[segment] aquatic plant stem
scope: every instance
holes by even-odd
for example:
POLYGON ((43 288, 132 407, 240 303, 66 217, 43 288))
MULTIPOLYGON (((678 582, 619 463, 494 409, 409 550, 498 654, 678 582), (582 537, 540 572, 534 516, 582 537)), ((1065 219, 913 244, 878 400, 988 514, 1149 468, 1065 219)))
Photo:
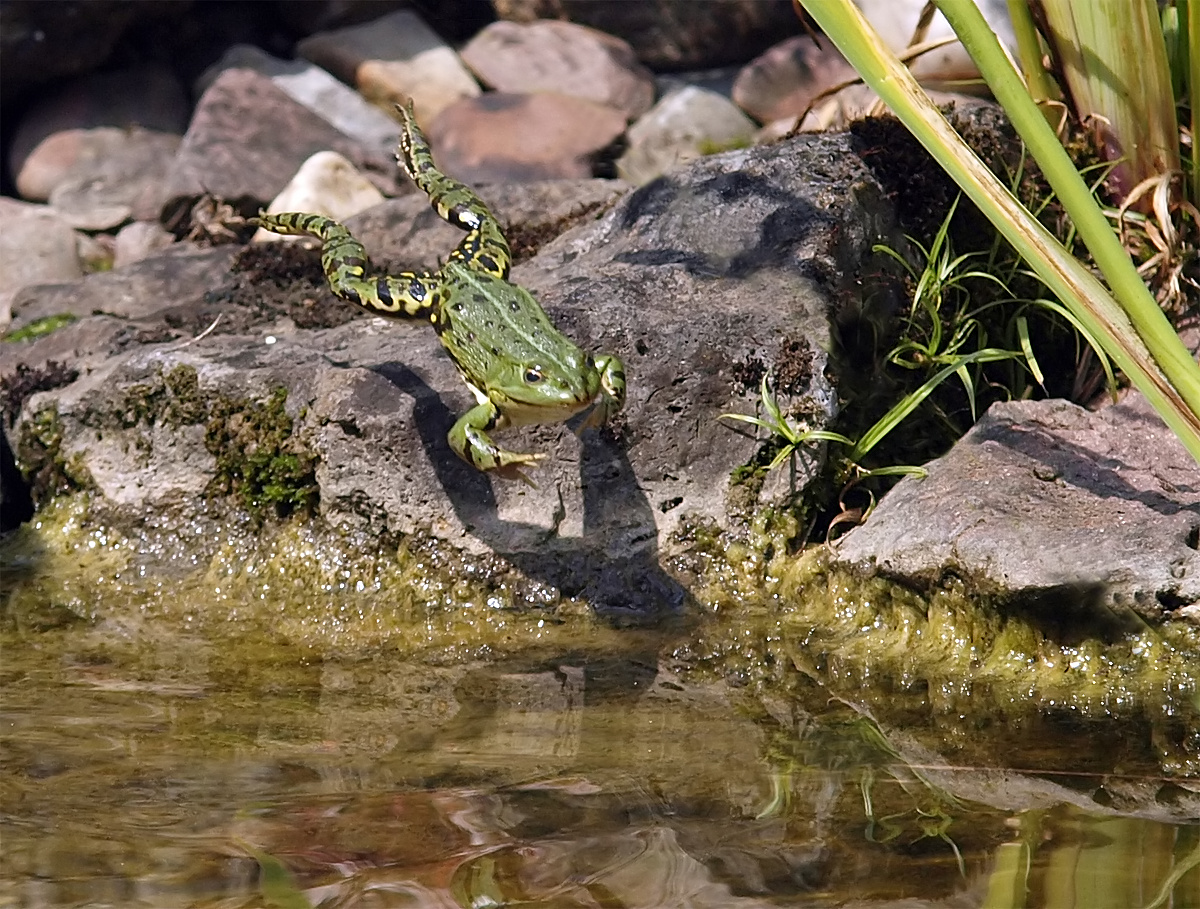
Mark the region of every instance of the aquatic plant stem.
MULTIPOLYGON (((1046 177, 1059 201, 1071 216, 1080 235, 1128 317, 1164 373, 1194 413, 1200 415, 1200 370, 1150 293, 1104 213, 1059 140, 1042 115, 976 5, 970 0, 938 0, 937 6, 952 26, 1046 177)), ((1169 84, 1165 90, 1169 100, 1169 84)))

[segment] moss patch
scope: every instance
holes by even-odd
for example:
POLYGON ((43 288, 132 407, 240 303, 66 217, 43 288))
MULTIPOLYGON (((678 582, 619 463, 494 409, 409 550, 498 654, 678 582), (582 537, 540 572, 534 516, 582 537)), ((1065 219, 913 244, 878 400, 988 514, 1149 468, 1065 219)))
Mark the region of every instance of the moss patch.
POLYGON ((234 495, 242 506, 256 517, 271 509, 281 517, 297 511, 310 511, 315 508, 319 496, 315 473, 317 457, 306 449, 293 432, 293 421, 285 409, 287 390, 279 387, 265 402, 219 399, 210 407, 205 436, 206 449, 217 458, 217 472, 210 486, 211 492, 234 495))
POLYGON ((3 340, 9 342, 19 342, 36 339, 48 335, 60 328, 77 320, 75 315, 67 313, 49 316, 38 319, 14 331, 3 336, 3 340))
POLYGON ((112 618, 116 630, 130 624, 167 639, 204 629, 291 644, 317 657, 338 652, 357 655, 381 647, 391 658, 433 651, 435 660, 452 661, 537 644, 568 619, 576 620, 576 629, 618 641, 638 632, 617 632, 609 623, 594 621, 584 603, 553 586, 526 576, 499 555, 470 555, 420 532, 399 537, 366 530, 333 529, 322 522, 298 519, 264 522, 235 507, 180 516, 154 515, 132 517, 86 492, 53 500, 34 519, 0 543, 0 573, 11 587, 5 607, 13 615, 37 614, 46 601, 61 604, 78 616, 112 618))
POLYGON ((21 425, 18 435, 15 455, 22 474, 29 486, 31 499, 36 503, 41 503, 59 495, 94 486, 94 482, 78 455, 67 458, 62 454, 63 429, 60 415, 56 407, 51 405, 41 409, 21 425))
MULTIPOLYGON (((111 406, 101 411, 88 411, 82 418, 99 433, 122 432, 132 446, 146 452, 152 445, 149 427, 204 426, 204 445, 216 461, 216 471, 206 490, 210 500, 227 495, 258 526, 267 515, 282 517, 315 510, 320 497, 315 472, 318 456, 303 443, 285 407, 288 391, 277 387, 265 400, 216 394, 203 390, 196 367, 186 363, 164 370, 160 368, 144 380, 125 387, 111 406)), ((43 510, 53 498, 95 487, 82 453, 64 456, 64 422, 55 404, 49 404, 20 424, 15 445, 15 456, 34 502, 43 510)), ((25 371, 9 389, 8 399, 13 404, 38 383, 25 371)))
POLYGON ((200 388, 199 377, 195 368, 187 364, 179 364, 165 373, 160 369, 146 381, 130 385, 125 391, 118 412, 118 424, 125 429, 144 423, 153 426, 157 421, 172 427, 201 423, 207 420, 209 401, 200 388))
POLYGON ((294 421, 286 412, 287 389, 279 386, 264 402, 244 397, 236 398, 204 392, 195 367, 182 363, 166 371, 159 370, 145 381, 129 386, 117 411, 117 424, 123 428, 160 424, 167 426, 205 425, 205 448, 216 458, 217 470, 207 489, 210 497, 232 495, 240 506, 259 521, 269 513, 282 517, 315 509, 319 498, 315 469, 318 459, 295 433, 294 421))

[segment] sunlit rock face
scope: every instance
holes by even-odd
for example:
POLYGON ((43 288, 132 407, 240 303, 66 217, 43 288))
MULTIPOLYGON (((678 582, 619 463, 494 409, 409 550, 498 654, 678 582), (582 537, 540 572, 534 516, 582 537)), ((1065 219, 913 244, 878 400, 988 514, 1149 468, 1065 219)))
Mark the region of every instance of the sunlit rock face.
POLYGON ((1022 601, 1024 609, 1061 619, 1076 612, 1108 614, 1119 624, 1135 614, 1152 621, 1191 615, 1200 599, 1200 467, 1140 394, 1133 393, 1123 402, 1094 413, 1064 401, 997 403, 946 457, 929 464, 927 479, 907 479, 888 495, 864 526, 851 532, 837 548, 837 562, 908 582, 934 585, 947 573, 970 579, 974 586, 1022 601))

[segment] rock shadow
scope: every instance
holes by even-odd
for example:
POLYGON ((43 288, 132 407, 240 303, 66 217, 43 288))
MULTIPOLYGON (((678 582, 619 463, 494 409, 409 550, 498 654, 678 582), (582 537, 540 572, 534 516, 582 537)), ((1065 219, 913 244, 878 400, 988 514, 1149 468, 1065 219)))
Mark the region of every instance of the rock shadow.
MULTIPOLYGON (((1119 454, 1104 454, 1070 441, 1047 429, 997 422, 979 430, 979 442, 994 441, 1019 455, 1036 461, 1048 468, 1051 473, 1048 479, 1061 481, 1098 497, 1135 501, 1163 516, 1172 516, 1182 513, 1193 515, 1200 524, 1200 504, 1188 504, 1185 499, 1190 497, 1194 503, 1200 503, 1200 489, 1189 486, 1176 487, 1179 500, 1153 490, 1140 489, 1129 482, 1121 471, 1137 467, 1120 459, 1119 454)), ((1145 423, 1149 419, 1135 414, 1130 418, 1145 423)))
POLYGON ((564 596, 585 598, 601 618, 621 626, 653 625, 682 616, 687 594, 683 586, 667 574, 659 563, 657 529, 652 505, 640 487, 622 443, 591 429, 581 435, 580 477, 584 498, 583 535, 580 539, 563 538, 540 527, 498 519, 498 505, 491 478, 460 460, 450 449, 445 438, 457 417, 416 371, 393 361, 373 368, 414 400, 413 418, 423 446, 458 520, 471 534, 528 576, 558 589, 564 596), (513 547, 512 540, 540 534, 546 537, 545 552, 513 547))

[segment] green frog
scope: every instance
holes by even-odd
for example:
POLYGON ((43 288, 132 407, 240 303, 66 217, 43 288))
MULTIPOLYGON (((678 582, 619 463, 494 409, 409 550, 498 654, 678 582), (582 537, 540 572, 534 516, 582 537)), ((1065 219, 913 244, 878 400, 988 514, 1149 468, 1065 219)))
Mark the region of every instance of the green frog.
POLYGON ((447 435, 450 446, 459 457, 483 472, 531 483, 521 468, 543 459, 543 454, 511 452, 497 447, 488 433, 509 427, 562 421, 591 408, 579 429, 602 425, 624 405, 626 382, 622 362, 611 354, 591 356, 558 331, 530 292, 508 280, 512 254, 498 221, 470 188, 438 171, 410 103, 398 107, 402 126, 397 159, 443 219, 467 233, 437 272, 368 277, 366 250, 341 223, 321 215, 304 213, 261 214, 250 222, 276 233, 313 235, 322 241, 322 265, 330 287, 337 296, 372 313, 397 319, 428 319, 478 403, 459 418, 447 435))

